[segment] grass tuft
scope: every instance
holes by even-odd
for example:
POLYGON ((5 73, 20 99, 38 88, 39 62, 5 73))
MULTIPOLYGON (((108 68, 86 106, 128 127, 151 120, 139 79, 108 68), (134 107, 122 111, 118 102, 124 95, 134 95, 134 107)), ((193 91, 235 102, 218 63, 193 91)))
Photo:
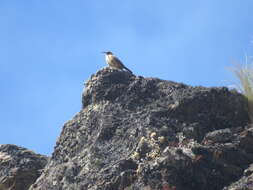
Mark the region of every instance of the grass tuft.
POLYGON ((251 64, 243 64, 245 65, 241 65, 234 67, 233 71, 238 79, 239 79, 239 88, 242 94, 245 96, 246 100, 246 106, 248 113, 250 119, 253 124, 253 68, 251 64))

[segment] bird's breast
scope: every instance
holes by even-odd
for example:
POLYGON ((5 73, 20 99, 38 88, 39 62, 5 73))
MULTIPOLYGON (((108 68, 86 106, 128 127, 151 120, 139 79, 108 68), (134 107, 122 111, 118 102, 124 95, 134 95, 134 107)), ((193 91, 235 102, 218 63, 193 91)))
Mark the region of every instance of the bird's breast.
POLYGON ((111 57, 107 55, 106 54, 105 58, 108 65, 111 61, 111 57))

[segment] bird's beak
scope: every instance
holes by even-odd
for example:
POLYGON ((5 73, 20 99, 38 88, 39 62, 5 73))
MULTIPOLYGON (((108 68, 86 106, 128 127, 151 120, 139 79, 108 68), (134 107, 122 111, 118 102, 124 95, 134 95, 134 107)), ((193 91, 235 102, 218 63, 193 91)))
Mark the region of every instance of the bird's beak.
POLYGON ((105 52, 100 52, 105 54, 107 53, 105 52))

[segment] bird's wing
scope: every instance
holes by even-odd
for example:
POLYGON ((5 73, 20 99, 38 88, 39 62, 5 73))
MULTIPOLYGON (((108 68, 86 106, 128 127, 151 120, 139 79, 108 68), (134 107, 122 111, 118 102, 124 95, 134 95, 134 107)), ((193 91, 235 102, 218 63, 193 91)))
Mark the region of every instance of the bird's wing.
POLYGON ((119 68, 123 69, 123 68, 127 70, 128 72, 132 73, 132 71, 125 66, 124 65, 115 55, 114 57, 114 61, 117 62, 115 63, 119 65, 119 68))
POLYGON ((114 58, 115 62, 117 62, 122 69, 124 66, 122 62, 121 63, 120 59, 118 59, 115 55, 114 58))

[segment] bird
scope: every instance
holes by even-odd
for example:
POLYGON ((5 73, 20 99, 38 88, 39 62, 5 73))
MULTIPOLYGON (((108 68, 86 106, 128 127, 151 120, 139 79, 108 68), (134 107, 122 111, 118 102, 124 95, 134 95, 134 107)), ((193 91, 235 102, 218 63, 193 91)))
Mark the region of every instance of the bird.
POLYGON ((112 52, 109 51, 105 52, 101 52, 105 54, 105 58, 106 62, 109 66, 110 67, 114 69, 118 69, 121 70, 125 69, 126 70, 132 74, 132 71, 125 66, 124 65, 120 60, 120 59, 115 56, 115 54, 114 56, 112 52))

